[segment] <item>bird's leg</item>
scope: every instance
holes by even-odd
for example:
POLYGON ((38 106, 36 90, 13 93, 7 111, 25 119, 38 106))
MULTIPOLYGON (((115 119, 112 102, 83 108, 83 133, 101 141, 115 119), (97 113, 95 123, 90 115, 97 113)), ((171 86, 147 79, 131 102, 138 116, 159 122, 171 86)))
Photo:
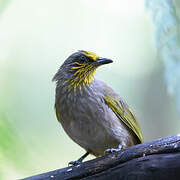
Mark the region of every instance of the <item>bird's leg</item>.
POLYGON ((70 165, 75 166, 80 165, 85 158, 89 155, 89 152, 87 152, 82 156, 78 159, 79 160, 69 162, 68 165, 69 167, 70 165))
POLYGON ((123 145, 121 144, 119 144, 117 148, 110 148, 105 150, 104 153, 105 155, 108 154, 121 151, 123 149, 123 145))

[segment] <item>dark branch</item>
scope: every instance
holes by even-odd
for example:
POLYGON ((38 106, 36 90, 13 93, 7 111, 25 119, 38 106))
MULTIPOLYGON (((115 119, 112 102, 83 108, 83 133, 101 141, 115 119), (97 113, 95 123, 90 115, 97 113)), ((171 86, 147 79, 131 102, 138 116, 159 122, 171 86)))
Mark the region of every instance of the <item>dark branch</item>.
POLYGON ((64 168, 23 179, 26 180, 40 180, 57 179, 61 180, 68 179, 81 179, 85 180, 94 179, 102 180, 111 179, 132 180, 136 179, 141 180, 159 180, 180 179, 180 135, 172 136, 160 139, 130 147, 122 151, 84 162, 83 164, 77 167, 68 167, 64 168))

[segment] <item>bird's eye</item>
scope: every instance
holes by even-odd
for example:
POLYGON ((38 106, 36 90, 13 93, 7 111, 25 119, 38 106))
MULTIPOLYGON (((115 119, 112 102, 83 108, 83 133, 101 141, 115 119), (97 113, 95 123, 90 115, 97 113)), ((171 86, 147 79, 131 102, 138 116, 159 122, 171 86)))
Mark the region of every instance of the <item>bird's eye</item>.
POLYGON ((81 56, 80 59, 81 62, 84 63, 88 61, 86 57, 85 56, 81 56))

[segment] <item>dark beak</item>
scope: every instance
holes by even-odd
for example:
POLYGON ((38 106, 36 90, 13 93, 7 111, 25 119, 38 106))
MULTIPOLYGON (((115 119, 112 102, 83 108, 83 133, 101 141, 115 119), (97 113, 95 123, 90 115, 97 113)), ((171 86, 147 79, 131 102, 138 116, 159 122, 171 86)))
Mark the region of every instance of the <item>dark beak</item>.
POLYGON ((95 66, 98 66, 110 63, 114 62, 110 59, 104 58, 99 57, 101 58, 98 58, 95 62, 91 63, 95 66))

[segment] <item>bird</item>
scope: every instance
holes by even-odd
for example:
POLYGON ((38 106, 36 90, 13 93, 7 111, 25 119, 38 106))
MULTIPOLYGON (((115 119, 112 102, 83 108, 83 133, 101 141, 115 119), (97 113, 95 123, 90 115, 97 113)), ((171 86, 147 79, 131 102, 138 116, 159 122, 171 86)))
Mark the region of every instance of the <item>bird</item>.
POLYGON ((94 75, 98 67, 114 62, 108 58, 103 58, 92 52, 83 50, 79 50, 68 57, 60 67, 52 80, 56 82, 55 103, 55 110, 57 119, 60 123, 67 134, 73 141, 85 149, 86 153, 77 160, 69 162, 69 165, 79 165, 90 153, 96 157, 102 156, 107 153, 112 153, 143 142, 143 139, 140 127, 132 111, 124 100, 108 85, 102 81, 94 78, 94 75))

